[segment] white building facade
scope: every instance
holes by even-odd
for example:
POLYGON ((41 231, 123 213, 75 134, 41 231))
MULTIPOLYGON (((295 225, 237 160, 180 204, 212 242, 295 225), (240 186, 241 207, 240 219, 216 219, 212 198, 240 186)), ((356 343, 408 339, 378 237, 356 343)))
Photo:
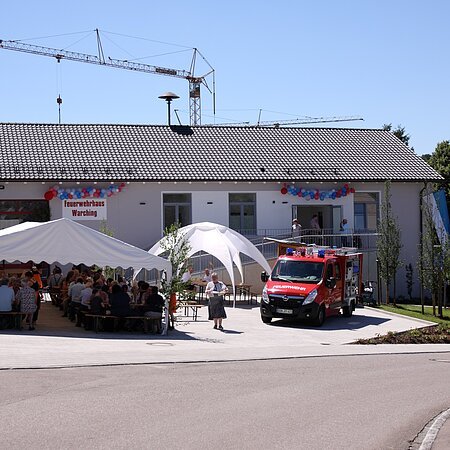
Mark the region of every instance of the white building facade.
MULTIPOLYGON (((44 220, 70 217, 96 229, 106 225, 116 238, 145 249, 150 248, 162 235, 164 228, 176 221, 183 225, 206 221, 225 225, 251 236, 278 236, 290 229, 293 218, 298 218, 305 232, 309 233, 311 217, 317 213, 322 234, 339 235, 341 221, 345 218, 352 233, 362 235, 375 234, 386 180, 391 180, 391 204, 402 233, 402 261, 415 267, 421 228, 421 195, 426 184, 441 179, 429 166, 390 133, 378 130, 320 129, 282 129, 144 126, 0 124, 0 224, 2 228, 27 220, 44 220)), ((375 280, 375 252, 367 262, 366 278, 375 280)), ((398 293, 405 295, 404 271, 399 270, 398 293)))

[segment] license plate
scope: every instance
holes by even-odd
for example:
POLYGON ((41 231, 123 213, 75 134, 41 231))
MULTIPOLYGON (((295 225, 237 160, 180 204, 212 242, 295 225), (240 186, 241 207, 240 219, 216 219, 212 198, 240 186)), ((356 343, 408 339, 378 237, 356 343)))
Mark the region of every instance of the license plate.
POLYGON ((284 314, 293 314, 293 310, 291 309, 283 309, 277 308, 276 311, 277 313, 284 314))

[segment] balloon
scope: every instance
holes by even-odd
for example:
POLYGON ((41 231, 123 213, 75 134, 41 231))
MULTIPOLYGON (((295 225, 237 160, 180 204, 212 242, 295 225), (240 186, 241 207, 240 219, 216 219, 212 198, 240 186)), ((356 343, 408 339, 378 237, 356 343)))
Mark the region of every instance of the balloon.
POLYGON ((284 195, 286 195, 288 191, 286 187, 283 187, 281 190, 281 194, 284 195))
POLYGON ((319 194, 317 191, 314 196, 314 197, 316 200, 319 199, 319 194))
POLYGON ((45 192, 44 196, 45 200, 49 201, 53 199, 54 196, 53 191, 49 191, 45 192))

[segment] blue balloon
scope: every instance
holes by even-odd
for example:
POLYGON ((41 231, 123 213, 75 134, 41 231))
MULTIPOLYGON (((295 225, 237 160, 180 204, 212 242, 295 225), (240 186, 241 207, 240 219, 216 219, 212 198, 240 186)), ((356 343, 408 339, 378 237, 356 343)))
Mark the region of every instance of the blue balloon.
POLYGON ((333 200, 336 199, 336 192, 333 192, 332 194, 332 198, 333 200))

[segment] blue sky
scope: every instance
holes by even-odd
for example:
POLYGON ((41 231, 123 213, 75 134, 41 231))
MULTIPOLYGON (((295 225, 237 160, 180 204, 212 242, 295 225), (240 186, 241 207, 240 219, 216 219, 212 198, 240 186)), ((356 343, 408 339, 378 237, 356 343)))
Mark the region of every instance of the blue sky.
MULTIPOLYGON (((32 38, 25 42, 87 53, 96 53, 95 28, 109 32, 102 35, 105 55, 120 59, 129 59, 153 56, 139 61, 150 64, 181 69, 189 68, 192 47, 197 47, 216 71, 216 123, 257 121, 259 109, 263 110, 260 120, 273 121, 308 116, 362 116, 364 121, 327 125, 372 128, 380 128, 384 123, 401 124, 411 136, 410 143, 419 154, 432 152, 438 142, 449 139, 450 73, 450 2, 443 0, 358 0, 287 1, 267 2, 249 0, 220 2, 152 1, 26 1, 5 3, 0 18, 0 40, 32 38), (78 32, 87 33, 42 39, 38 37, 78 32), (117 34, 142 37, 150 40, 133 39, 117 34), (177 44, 167 45, 149 40, 177 44)), ((0 122, 58 122, 56 98, 59 93, 63 99, 62 118, 63 123, 166 123, 166 105, 156 97, 167 90, 177 93, 181 98, 173 103, 183 123, 188 123, 188 83, 184 80, 65 61, 58 65, 54 59, 0 49, 0 102, 0 122)), ((203 88, 202 95, 203 123, 213 123, 211 96, 203 88)), ((198 63, 198 74, 206 73, 208 66, 198 63)))

